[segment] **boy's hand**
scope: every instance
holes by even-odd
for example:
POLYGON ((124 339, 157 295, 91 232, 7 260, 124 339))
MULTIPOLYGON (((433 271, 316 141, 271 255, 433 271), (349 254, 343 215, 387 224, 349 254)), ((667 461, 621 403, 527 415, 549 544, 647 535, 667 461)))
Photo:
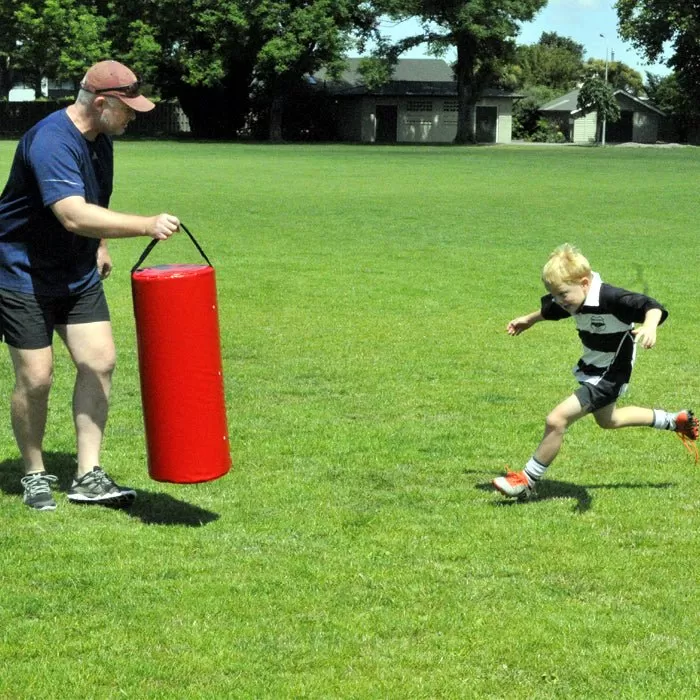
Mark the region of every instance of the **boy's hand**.
POLYGON ((508 323, 507 327, 507 331, 510 336, 518 335, 532 326, 533 324, 532 320, 527 316, 523 316, 512 320, 508 323))
POLYGON ((631 331, 635 337, 634 342, 640 345, 645 349, 653 348, 656 342, 656 326, 649 326, 643 325, 635 328, 631 331))

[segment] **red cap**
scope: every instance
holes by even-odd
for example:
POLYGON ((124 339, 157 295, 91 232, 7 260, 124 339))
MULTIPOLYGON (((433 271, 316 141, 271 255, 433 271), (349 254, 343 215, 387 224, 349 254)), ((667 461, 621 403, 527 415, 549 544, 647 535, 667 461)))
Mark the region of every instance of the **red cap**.
POLYGON ((93 65, 86 73, 80 85, 83 90, 99 95, 107 95, 115 97, 134 110, 140 112, 147 112, 154 108, 155 104, 140 94, 140 84, 136 75, 124 65, 116 61, 108 60, 93 65))

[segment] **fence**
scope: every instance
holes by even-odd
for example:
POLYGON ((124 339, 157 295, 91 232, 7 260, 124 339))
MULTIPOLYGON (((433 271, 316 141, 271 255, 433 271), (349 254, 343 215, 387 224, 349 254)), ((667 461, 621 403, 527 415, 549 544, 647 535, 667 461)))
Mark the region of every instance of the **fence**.
MULTIPOLYGON (((0 137, 18 137, 47 115, 70 104, 63 100, 48 100, 46 101, 20 102, 0 102, 0 137)), ((159 102, 152 111, 140 114, 128 127, 128 135, 148 136, 176 135, 190 132, 189 121, 177 102, 159 102)))

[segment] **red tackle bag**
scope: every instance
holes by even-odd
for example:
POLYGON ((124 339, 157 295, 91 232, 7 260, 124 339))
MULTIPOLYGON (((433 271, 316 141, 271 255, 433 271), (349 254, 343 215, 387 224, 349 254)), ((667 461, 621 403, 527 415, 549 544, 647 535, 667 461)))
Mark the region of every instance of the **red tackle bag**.
POLYGON ((159 481, 185 484, 209 481, 225 475, 231 467, 224 389, 214 268, 188 229, 181 225, 208 264, 170 264, 138 269, 157 241, 153 239, 131 272, 143 411, 150 478, 159 481))

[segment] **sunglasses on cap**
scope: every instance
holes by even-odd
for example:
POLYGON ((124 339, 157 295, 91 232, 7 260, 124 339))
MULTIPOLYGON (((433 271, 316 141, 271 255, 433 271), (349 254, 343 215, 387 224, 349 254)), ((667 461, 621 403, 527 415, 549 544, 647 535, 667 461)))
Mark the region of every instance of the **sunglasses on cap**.
POLYGON ((118 93, 130 98, 140 96, 140 81, 136 80, 128 85, 94 89, 86 83, 81 83, 81 88, 96 95, 110 93, 118 93))

